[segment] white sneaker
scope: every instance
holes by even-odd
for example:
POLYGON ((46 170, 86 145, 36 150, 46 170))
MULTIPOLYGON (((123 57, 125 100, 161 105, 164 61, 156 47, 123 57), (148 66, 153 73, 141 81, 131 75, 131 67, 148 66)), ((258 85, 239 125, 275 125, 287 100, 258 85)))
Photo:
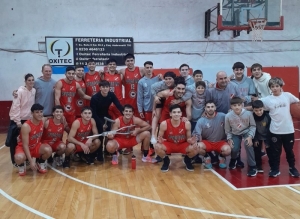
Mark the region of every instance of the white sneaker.
POLYGON ((55 158, 54 156, 54 161, 57 167, 58 166, 62 166, 63 160, 61 156, 56 156, 55 158))
POLYGON ((113 165, 117 165, 118 164, 118 160, 119 152, 116 153, 118 154, 113 154, 112 159, 112 163, 113 165))
POLYGON ((26 174, 26 163, 23 164, 25 165, 19 166, 18 165, 19 175, 20 176, 25 176, 26 174))
POLYGON ((47 166, 46 162, 42 163, 37 163, 38 169, 39 172, 43 174, 47 172, 47 166))
POLYGON ((150 144, 154 144, 153 145, 157 143, 157 141, 155 137, 155 136, 152 135, 151 138, 150 142, 152 143, 150 144))
POLYGON ((157 160, 154 158, 149 157, 151 156, 146 156, 145 158, 143 155, 142 160, 142 162, 156 163, 157 163, 157 160))

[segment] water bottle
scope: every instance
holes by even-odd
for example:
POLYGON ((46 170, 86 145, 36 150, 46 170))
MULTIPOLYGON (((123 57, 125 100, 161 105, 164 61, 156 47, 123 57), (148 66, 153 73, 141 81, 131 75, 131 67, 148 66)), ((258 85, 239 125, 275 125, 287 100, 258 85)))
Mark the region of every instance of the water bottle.
POLYGON ((136 156, 134 155, 132 155, 131 162, 132 169, 136 169, 136 156))

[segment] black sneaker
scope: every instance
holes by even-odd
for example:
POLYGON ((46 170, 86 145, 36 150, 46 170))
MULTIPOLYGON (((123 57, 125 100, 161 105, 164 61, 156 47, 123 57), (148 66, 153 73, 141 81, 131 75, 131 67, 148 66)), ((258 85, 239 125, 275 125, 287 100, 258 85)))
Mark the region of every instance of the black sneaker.
POLYGON ((256 167, 249 167, 249 169, 247 175, 251 177, 252 177, 256 176, 258 171, 257 171, 256 167))
POLYGON ((47 163, 52 164, 53 163, 53 159, 52 155, 47 159, 47 163))
POLYGON ((186 155, 183 160, 183 161, 186 166, 186 170, 190 171, 194 171, 194 168, 192 164, 191 163, 191 158, 190 158, 186 155))
POLYGON ((262 151, 261 151, 260 155, 261 153, 261 157, 263 157, 267 155, 266 152, 262 151))
POLYGON ((161 162, 164 160, 159 156, 157 155, 155 159, 157 160, 157 164, 159 162, 161 162))
POLYGON ((94 161, 91 161, 90 157, 92 157, 88 154, 83 154, 85 153, 81 154, 80 153, 81 158, 86 164, 91 165, 89 164, 94 164, 94 161))
POLYGON ((270 170, 269 175, 269 177, 276 177, 280 175, 280 171, 278 170, 270 170))
POLYGON ((264 171, 262 167, 260 166, 258 167, 257 168, 257 172, 259 173, 263 173, 264 171))
POLYGON ((70 160, 69 159, 65 159, 65 161, 63 163, 63 168, 70 168, 70 160))
POLYGON ((299 174, 298 170, 294 167, 290 167, 289 170, 289 172, 292 177, 299 178, 300 175, 299 174))
POLYGON ((236 167, 243 168, 244 168, 244 163, 239 159, 237 159, 236 166, 236 167))
POLYGON ((235 159, 231 159, 229 165, 229 169, 235 169, 236 168, 237 160, 235 159))
POLYGON ((163 157, 163 164, 161 168, 162 173, 163 172, 165 172, 169 171, 169 166, 171 162, 170 161, 169 157, 167 156, 166 155, 164 159, 163 157))
POLYGON ((203 162, 202 158, 200 157, 198 156, 200 155, 196 155, 196 156, 192 158, 191 163, 194 164, 192 163, 197 163, 202 164, 203 162))

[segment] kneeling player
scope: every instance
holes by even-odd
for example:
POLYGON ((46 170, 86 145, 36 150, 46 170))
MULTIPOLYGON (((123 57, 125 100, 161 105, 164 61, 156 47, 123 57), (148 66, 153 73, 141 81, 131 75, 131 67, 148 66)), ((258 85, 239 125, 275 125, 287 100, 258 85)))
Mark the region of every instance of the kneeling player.
POLYGON ((143 162, 149 162, 153 163, 157 161, 151 158, 148 154, 150 142, 150 134, 149 130, 151 129, 150 125, 146 122, 137 117, 133 116, 134 113, 132 105, 124 105, 124 109, 123 114, 124 115, 116 119, 112 127, 111 131, 117 130, 124 127, 131 126, 131 128, 125 129, 120 130, 116 135, 112 134, 108 135, 109 140, 106 147, 108 152, 113 153, 112 164, 118 164, 118 150, 125 148, 131 148, 138 144, 142 142, 144 151, 144 155, 142 159, 143 162), (128 134, 121 134, 124 133, 130 133, 128 134))
POLYGON ((98 132, 95 121, 92 117, 92 112, 90 107, 82 107, 81 118, 76 119, 73 123, 70 132, 68 136, 67 145, 65 152, 65 160, 63 164, 63 168, 70 168, 70 155, 73 153, 79 153, 84 160, 89 164, 94 164, 94 158, 91 153, 95 152, 99 147, 101 142, 97 137, 87 139, 86 137, 90 135, 91 131, 96 136, 98 132))
POLYGON ((170 160, 166 154, 179 153, 186 154, 184 158, 184 162, 188 171, 194 171, 194 168, 191 163, 191 158, 198 154, 196 144, 196 137, 191 137, 191 125, 189 121, 184 122, 181 119, 182 114, 180 106, 176 104, 170 106, 169 110, 171 119, 167 119, 160 124, 160 128, 158 136, 158 142, 155 146, 156 153, 163 158, 163 164, 161 168, 161 172, 166 172, 169 170, 170 160))
POLYGON ((32 118, 24 123, 21 128, 20 138, 21 140, 17 145, 14 158, 17 165, 19 169, 19 175, 23 177, 26 173, 26 164, 24 164, 26 157, 30 163, 31 170, 37 170, 41 173, 47 173, 46 163, 45 161, 51 156, 52 152, 51 147, 47 144, 42 144, 41 139, 43 132, 43 128, 44 124, 43 119, 43 111, 44 107, 39 104, 32 104, 31 110, 32 118), (32 158, 36 158, 36 162, 34 159, 32 158))

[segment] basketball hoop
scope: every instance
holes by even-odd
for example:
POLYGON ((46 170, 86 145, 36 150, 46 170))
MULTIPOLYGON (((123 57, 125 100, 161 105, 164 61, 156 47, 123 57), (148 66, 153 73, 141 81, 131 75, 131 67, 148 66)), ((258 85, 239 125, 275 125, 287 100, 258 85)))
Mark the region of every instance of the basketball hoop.
POLYGON ((259 41, 257 40, 263 41, 263 36, 262 38, 263 31, 266 25, 267 21, 265 18, 257 18, 253 19, 249 19, 248 22, 248 23, 251 28, 252 32, 252 41, 259 41))

